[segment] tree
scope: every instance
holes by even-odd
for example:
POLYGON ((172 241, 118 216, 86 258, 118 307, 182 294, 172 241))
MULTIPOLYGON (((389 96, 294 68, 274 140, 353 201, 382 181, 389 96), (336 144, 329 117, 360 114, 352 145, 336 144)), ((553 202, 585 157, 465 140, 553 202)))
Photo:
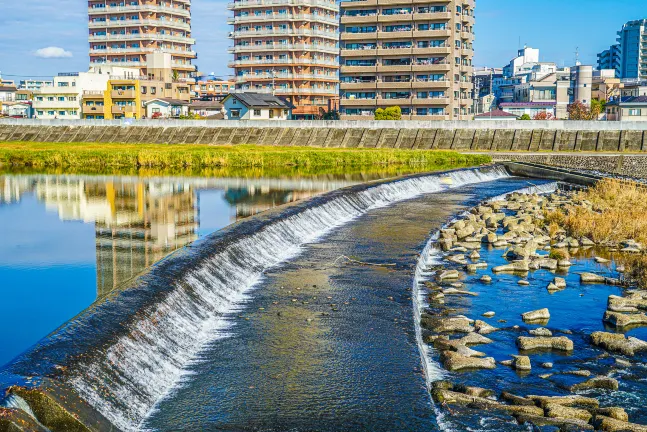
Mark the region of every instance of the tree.
POLYGON ((522 120, 524 121, 531 120, 530 116, 528 115, 530 114, 522 114, 524 115, 520 116, 518 120, 522 120))
POLYGON ((592 99, 591 102, 591 111, 593 112, 597 112, 599 116, 599 114, 604 112, 605 110, 607 101, 606 100, 592 99))
POLYGON ((173 70, 172 75, 172 81, 174 82, 178 82, 179 80, 179 74, 177 70, 173 70))
POLYGON ((340 120, 340 115, 338 111, 333 109, 334 110, 326 111, 324 108, 320 107, 319 110, 319 114, 317 117, 318 120, 340 120))
POLYGON ((555 118, 552 113, 544 111, 540 112, 539 112, 534 115, 533 120, 554 120, 555 118))
POLYGON ((384 109, 380 108, 376 109, 375 114, 375 120, 401 120, 402 115, 401 112, 401 108, 398 106, 394 106, 392 107, 388 107, 384 109))
POLYGON ((568 106, 567 109, 569 116, 569 120, 582 120, 586 121, 597 120, 600 114, 601 110, 601 104, 596 104, 591 106, 590 108, 579 101, 576 101, 568 106))

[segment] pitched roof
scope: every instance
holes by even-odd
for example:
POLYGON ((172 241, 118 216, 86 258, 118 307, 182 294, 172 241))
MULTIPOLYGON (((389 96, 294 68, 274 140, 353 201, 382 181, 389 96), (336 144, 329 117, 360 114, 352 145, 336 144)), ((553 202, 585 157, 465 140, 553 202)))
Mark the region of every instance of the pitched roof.
POLYGON ((556 102, 505 102, 500 104, 501 107, 524 107, 528 106, 541 107, 539 106, 546 107, 552 107, 556 105, 556 102))
POLYGON ((623 104, 647 104, 647 96, 630 96, 628 97, 623 97, 619 100, 615 100, 608 103, 612 105, 617 105, 618 103, 623 104))
POLYGON ((17 90, 17 88, 13 86, 0 86, 0 91, 5 92, 16 92, 17 90))
POLYGON ((245 92, 243 93, 231 93, 226 97, 234 97, 241 101, 245 105, 251 108, 292 108, 285 100, 270 94, 262 93, 245 92))
POLYGON ((144 102, 144 106, 155 101, 161 101, 171 105, 178 106, 178 105, 182 106, 189 105, 189 102, 187 101, 177 99, 169 98, 157 98, 144 102))
POLYGON ((209 101, 195 100, 197 101, 193 101, 190 105, 189 104, 190 108, 220 108, 223 106, 221 102, 217 101, 209 101))
POLYGON ((504 110, 495 109, 490 112, 481 114, 475 116, 475 118, 481 118, 500 117, 512 117, 516 118, 517 116, 513 114, 503 111, 504 110))

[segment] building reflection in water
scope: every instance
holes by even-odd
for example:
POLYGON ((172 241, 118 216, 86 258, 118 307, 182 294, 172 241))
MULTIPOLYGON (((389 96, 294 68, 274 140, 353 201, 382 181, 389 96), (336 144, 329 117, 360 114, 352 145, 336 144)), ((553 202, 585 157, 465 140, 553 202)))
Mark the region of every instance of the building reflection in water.
POLYGON ((62 221, 81 221, 95 224, 97 296, 101 297, 118 287, 170 253, 197 239, 200 217, 199 190, 223 190, 225 201, 222 205, 231 207, 231 223, 277 206, 307 198, 322 192, 357 183, 356 181, 318 181, 263 179, 220 179, 105 177, 40 175, 19 176, 0 176, 0 205, 10 205, 20 202, 22 197, 32 193, 45 204, 47 210, 56 212, 62 221))

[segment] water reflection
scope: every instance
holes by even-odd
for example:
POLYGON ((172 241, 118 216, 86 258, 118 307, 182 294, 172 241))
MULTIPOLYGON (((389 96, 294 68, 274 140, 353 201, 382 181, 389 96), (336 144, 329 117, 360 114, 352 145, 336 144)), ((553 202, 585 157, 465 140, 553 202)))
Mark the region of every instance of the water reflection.
POLYGON ((237 177, 206 178, 196 177, 28 174, 0 176, 0 293, 4 301, 0 302, 0 314, 18 324, 15 333, 0 336, 0 365, 5 363, 103 296, 143 271, 168 254, 209 233, 220 229, 229 224, 279 205, 296 201, 327 191, 387 176, 383 173, 360 173, 352 175, 317 175, 306 177, 286 175, 277 178, 237 177))

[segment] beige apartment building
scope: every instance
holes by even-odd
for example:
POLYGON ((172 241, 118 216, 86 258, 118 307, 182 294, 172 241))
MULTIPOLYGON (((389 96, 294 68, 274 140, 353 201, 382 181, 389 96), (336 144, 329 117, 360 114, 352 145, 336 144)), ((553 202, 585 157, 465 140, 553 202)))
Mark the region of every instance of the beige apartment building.
POLYGON ((91 67, 100 65, 139 68, 141 74, 145 76, 146 66, 146 54, 156 52, 170 53, 172 57, 172 67, 179 79, 189 78, 195 70, 192 60, 197 57, 192 48, 195 42, 191 35, 191 0, 88 0, 90 59, 91 67))
POLYGON ((342 119, 362 120, 373 118, 375 109, 398 105, 402 110, 402 119, 421 120, 470 120, 473 115, 473 66, 474 16, 475 0, 357 0, 345 1, 340 2, 341 18, 341 36, 340 107, 342 119))
POLYGON ((229 49, 235 58, 229 65, 235 72, 236 91, 247 91, 259 93, 270 93, 286 99, 294 105, 293 117, 299 119, 310 119, 319 114, 321 108, 327 110, 338 98, 338 55, 339 5, 333 0, 236 0, 227 6, 235 15, 227 21, 234 27, 229 37, 233 40, 233 47, 229 49))

